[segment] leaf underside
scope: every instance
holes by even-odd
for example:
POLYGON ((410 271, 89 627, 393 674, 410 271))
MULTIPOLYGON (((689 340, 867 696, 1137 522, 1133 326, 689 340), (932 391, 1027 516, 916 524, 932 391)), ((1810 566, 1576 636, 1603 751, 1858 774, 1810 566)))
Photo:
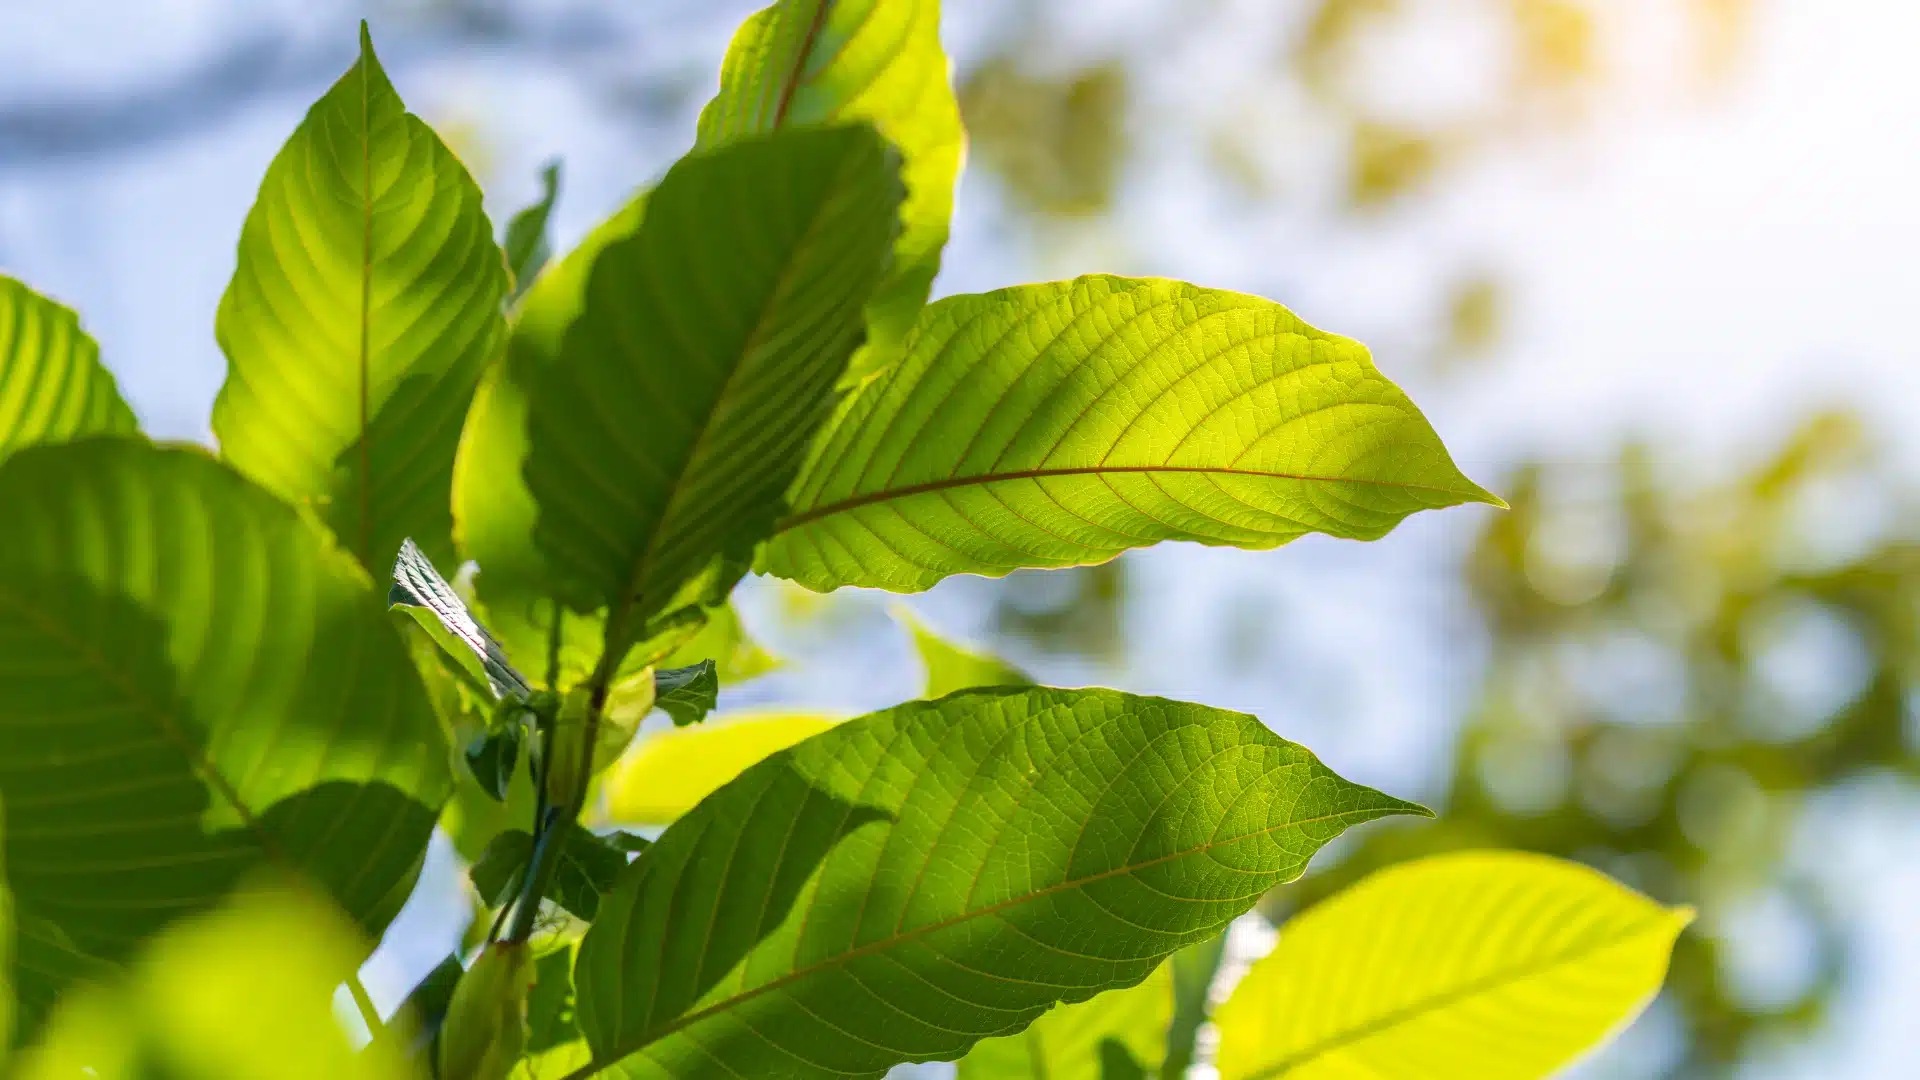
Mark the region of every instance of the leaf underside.
POLYGON ((0 467, 0 504, 18 513, 0 533, 0 800, 4 800, 8 883, 23 921, 14 978, 30 1029, 66 983, 123 959, 145 938, 178 916, 206 909, 254 866, 277 864, 321 884, 364 928, 377 935, 408 892, 449 780, 446 742, 407 654, 372 585, 350 559, 297 513, 196 449, 163 449, 121 437, 24 450, 0 467))
POLYGON ((584 940, 575 973, 581 1025, 598 1061, 634 1078, 877 1076, 897 1062, 958 1059, 977 1038, 1015 1034, 1054 1005, 1140 982, 1170 953, 1221 928, 1273 885, 1297 877, 1316 848, 1353 823, 1420 809, 1341 779, 1246 715, 1104 690, 1029 689, 968 692, 854 719, 759 763, 679 820, 625 872, 584 940))
POLYGON ((1092 564, 1167 539, 1262 550, 1314 531, 1354 539, 1377 539, 1413 511, 1496 499, 1460 474, 1426 418, 1372 364, 1362 345, 1313 329, 1270 300, 1165 280, 1092 276, 942 300, 924 310, 902 360, 843 400, 789 494, 791 510, 764 551, 762 569, 822 591, 850 584, 917 592, 956 572, 999 577, 1015 569, 1092 564))

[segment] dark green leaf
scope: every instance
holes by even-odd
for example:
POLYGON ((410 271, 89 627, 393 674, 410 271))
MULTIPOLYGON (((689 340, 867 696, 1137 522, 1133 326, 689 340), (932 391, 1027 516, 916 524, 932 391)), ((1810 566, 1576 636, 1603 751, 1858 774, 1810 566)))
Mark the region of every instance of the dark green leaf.
POLYGON ((575 974, 581 1025, 597 1062, 635 1078, 877 1076, 897 1062, 959 1058, 979 1038, 1015 1034, 1053 1006, 1142 981, 1168 954, 1218 932, 1271 887, 1300 875, 1314 850, 1352 824, 1420 808, 1348 782, 1247 715, 1111 691, 1032 689, 972 691, 851 720, 760 762, 680 819, 622 875, 583 942, 575 974))
POLYGON ((536 959, 535 983, 529 997, 527 1007, 528 1038, 526 1048, 527 1054, 536 1054, 580 1039, 575 1018, 575 1001, 572 973, 576 950, 576 943, 568 942, 536 959))
POLYGON ((270 166, 242 230, 235 274, 220 304, 214 332, 230 366, 211 419, 224 456, 262 485, 291 501, 309 503, 373 576, 384 576, 404 538, 412 535, 431 560, 451 559, 449 496, 454 455, 469 401, 503 334, 507 273, 481 205, 481 193, 461 163, 424 122, 408 112, 381 68, 363 24, 359 61, 314 105, 270 166))
POLYGON ((470 772, 483 791, 496 801, 505 802, 518 760, 523 736, 523 728, 515 723, 480 733, 465 749, 464 756, 470 772))
POLYGON ((655 670, 655 706, 668 714, 678 728, 699 722, 716 707, 719 687, 716 663, 712 660, 705 660, 688 667, 655 670))
MULTIPOLYGON (((627 854, 576 823, 570 828, 561 851, 549 899, 582 920, 594 920, 602 894, 611 890, 620 871, 627 865, 627 854)), ((482 857, 470 870, 470 879, 488 902, 497 906, 512 898, 508 893, 518 885, 519 872, 527 866, 533 850, 533 837, 524 830, 510 829, 493 838, 482 857)))
POLYGON ((343 909, 376 937, 410 890, 449 779, 447 741, 410 658, 364 571, 306 518, 197 449, 163 449, 125 438, 100 438, 21 451, 0 465, 0 501, 9 519, 0 532, 0 800, 5 801, 8 879, 24 930, 15 980, 30 1031, 70 975, 120 961, 166 922, 209 907, 246 873, 264 863, 278 864, 326 887, 343 909))
POLYGON ((480 895, 490 906, 497 907, 508 903, 517 889, 520 876, 527 866, 532 853, 533 841, 531 834, 522 829, 509 829, 496 834, 488 843, 482 855, 469 869, 469 878, 480 895))
POLYGON ((507 302, 517 301, 527 290, 550 257, 551 251, 548 226, 558 195, 561 163, 556 159, 543 166, 541 174, 542 194, 541 198, 515 215, 508 224, 503 241, 503 247, 508 267, 513 277, 513 287, 507 302))
POLYGON ((97 345, 80 327, 78 316, 71 310, 35 292, 13 278, 0 273, 0 460, 18 448, 36 443, 60 441, 91 434, 135 433, 137 420, 120 395, 112 374, 99 362, 97 345))
POLYGON ((593 266, 585 310, 566 332, 561 362, 539 372, 531 392, 525 477, 539 509, 536 539, 571 606, 583 612, 608 607, 607 639, 618 654, 668 608, 710 597, 709 575, 738 576, 741 560, 771 528, 783 493, 829 405, 833 387, 863 330, 860 311, 888 260, 901 192, 893 156, 870 128, 851 127, 778 134, 683 159, 660 182, 637 234, 606 246, 593 266))
POLYGON ((653 844, 652 840, 624 830, 617 830, 603 835, 602 839, 611 846, 623 852, 636 854, 645 850, 653 844))
POLYGON ((1116 1038, 1110 1037, 1101 1041, 1099 1048, 1100 1080, 1147 1080, 1147 1072, 1135 1058, 1123 1042, 1116 1038))

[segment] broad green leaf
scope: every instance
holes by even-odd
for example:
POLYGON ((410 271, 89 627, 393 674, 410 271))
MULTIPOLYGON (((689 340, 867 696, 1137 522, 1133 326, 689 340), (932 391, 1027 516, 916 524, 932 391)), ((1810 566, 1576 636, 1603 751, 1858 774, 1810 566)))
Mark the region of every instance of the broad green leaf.
POLYGON ((507 273, 476 185, 456 157, 421 120, 407 112, 379 64, 363 23, 360 60, 314 105, 270 166, 241 234, 236 272, 217 312, 215 335, 229 362, 229 376, 214 406, 212 423, 224 456, 256 481, 290 501, 310 503, 370 573, 384 578, 404 537, 412 536, 435 562, 451 561, 449 495, 455 447, 473 390, 501 342, 507 273))
POLYGON ((720 92, 704 109, 699 120, 699 146, 710 147, 785 128, 866 120, 901 151, 906 192, 891 271, 867 306, 868 341, 852 365, 856 372, 872 372, 893 359, 928 296, 948 236, 955 185, 964 154, 965 136, 945 54, 939 41, 939 0, 783 0, 751 16, 738 31, 723 62, 720 92))
POLYGON ((639 742, 608 772, 604 790, 607 820, 624 824, 646 825, 671 823, 752 765, 834 726, 839 719, 805 714, 739 714, 719 719, 700 727, 660 732, 639 742))
POLYGON ((420 1074, 407 1065, 404 1048, 386 1041, 356 1052, 336 1020, 331 1005, 334 989, 366 953, 368 944, 324 902, 295 892, 276 888, 246 893, 234 904, 177 925, 155 941, 124 979, 79 989, 60 1005, 43 1043, 23 1056, 16 1080, 146 1080, 157 1077, 179 1080, 419 1080, 420 1074))
POLYGON ((1215 1016, 1222 1035, 1218 1061, 1222 1080, 1313 1080, 1370 1076, 1528 1080, 1550 1076, 1623 1027, 1652 999, 1663 981, 1673 940, 1693 916, 1687 909, 1667 909, 1581 865, 1519 852, 1487 851, 1427 857, 1380 871, 1285 923, 1274 951, 1255 965, 1215 1016))
POLYGON ((956 572, 999 577, 1017 568, 1100 564, 1127 549, 1173 539, 1264 550, 1313 531, 1356 540, 1378 538, 1415 510, 1498 500, 1461 475, 1429 423, 1353 341, 1316 331, 1270 300, 1167 280, 1094 276, 948 298, 924 310, 900 363, 848 396, 824 429, 788 498, 792 509, 765 550, 763 569, 819 591, 851 584, 917 592, 956 572))
POLYGON ((516 302, 527 290, 550 257, 551 249, 548 234, 549 222, 558 197, 560 165, 557 159, 544 165, 541 174, 543 197, 515 215, 506 228, 502 246, 514 282, 508 303, 516 302))
POLYGON ((1080 1003, 1061 1006, 1041 1016, 1019 1035, 982 1040, 958 1063, 958 1080, 1102 1080, 1105 1060, 1113 1055, 1103 1044, 1114 1041, 1136 1069, 1157 1069, 1165 1052, 1166 1034, 1172 1011, 1172 978, 1169 965, 1163 964, 1137 986, 1107 992, 1080 1003))
POLYGON ((6 807, 7 875, 23 925, 15 981, 30 1030, 66 982, 116 964, 168 921, 212 906, 249 868, 274 863, 321 885, 371 934, 377 935, 409 892, 449 780, 449 746, 414 666, 367 575, 303 516, 197 449, 166 449, 126 438, 98 438, 20 451, 0 467, 0 501, 10 520, 0 532, 0 799, 6 807))
POLYGON ((112 374, 99 362, 97 345, 81 328, 75 312, 35 292, 13 278, 0 273, 0 460, 19 448, 36 443, 60 441, 92 434, 129 434, 138 430, 135 417, 120 395, 112 374))
POLYGON ((909 628, 926 671, 925 698, 935 699, 960 690, 982 687, 1031 685, 1034 681, 1018 668, 995 656, 962 647, 936 634, 908 608, 901 604, 895 608, 895 618, 909 628))
POLYGON ((575 973, 580 1023, 598 1061, 632 1077, 877 1076, 896 1062, 960 1058, 977 1039, 1016 1034, 1055 1005, 1141 982, 1169 953, 1217 931, 1275 885, 1298 876, 1317 847, 1355 823, 1420 808, 1345 781, 1250 716, 1106 690, 978 690, 853 719, 757 764, 679 820, 625 872, 583 941, 575 973))
POLYGON ((713 660, 705 660, 687 667, 655 670, 656 706, 670 716, 676 727, 683 727, 700 722, 715 708, 718 695, 717 667, 713 660))
POLYGON ((1168 1027, 1165 1053, 1158 1073, 1164 1080, 1184 1080, 1193 1061, 1198 1031, 1210 1016, 1211 1006, 1209 995, 1225 951, 1226 935, 1222 934, 1180 950, 1168 963, 1173 978, 1173 1013, 1168 1027))
POLYGON ((410 538, 403 541, 393 568, 388 600, 390 607, 403 607, 459 665, 489 686, 496 697, 528 694, 532 688, 514 667, 503 649, 410 538))
POLYGON ((539 508, 535 537, 570 606, 583 612, 608 607, 607 638, 614 652, 647 635, 651 622, 709 575, 728 587, 776 517, 779 501, 830 403, 831 391, 861 333, 860 309, 886 265, 900 192, 891 153, 867 127, 785 133, 682 159, 660 182, 637 234, 606 246, 593 266, 585 310, 566 332, 560 362, 540 371, 529 398, 526 480, 539 508))

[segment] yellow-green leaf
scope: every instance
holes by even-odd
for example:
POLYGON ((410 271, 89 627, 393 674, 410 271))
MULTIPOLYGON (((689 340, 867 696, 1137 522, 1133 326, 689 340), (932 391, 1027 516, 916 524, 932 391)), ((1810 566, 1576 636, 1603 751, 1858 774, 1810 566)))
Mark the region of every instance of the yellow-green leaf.
POLYGON ((1581 865, 1527 853, 1487 851, 1437 856, 1405 863, 1374 874, 1283 925, 1275 951, 1256 963, 1215 1018, 1222 1034, 1218 1060, 1221 1080, 1347 1080, 1354 1077, 1418 1077, 1427 1080, 1533 1080, 1550 1076, 1619 1030, 1653 998, 1664 978, 1673 940, 1692 917, 1688 909, 1667 909, 1581 865))
POLYGON ((764 550, 763 569, 820 591, 851 584, 917 592, 954 573, 1001 576, 1017 568, 1099 564, 1129 549, 1171 539, 1264 550, 1314 531, 1350 539, 1378 539, 1414 510, 1498 500, 1461 474, 1426 418, 1374 365, 1359 343, 1317 330, 1271 300, 1168 280, 1093 276, 948 298, 924 309, 900 362, 844 399, 789 493, 790 512, 764 550))
POLYGON ((81 328, 76 313, 34 291, 13 278, 0 274, 0 460, 22 446, 101 433, 131 433, 137 430, 136 418, 119 394, 113 375, 99 362, 97 345, 81 328))
POLYGON ((378 62, 363 24, 360 59, 311 109, 269 167, 242 231, 236 271, 217 313, 215 334, 229 361, 229 376, 214 406, 213 425, 224 456, 255 480, 290 501, 309 502, 376 579, 385 576, 404 537, 412 536, 434 563, 452 564, 449 499, 455 449, 474 388, 501 341, 508 274, 476 185, 457 158, 423 121, 408 113, 378 62))
POLYGON ((1084 1002, 1059 1006, 1039 1018, 1022 1034, 980 1041, 958 1064, 958 1080, 1102 1080, 1102 1043, 1116 1042, 1149 1074, 1157 1072, 1166 1051, 1166 1035, 1173 1009, 1171 965, 1164 963, 1137 986, 1106 992, 1084 1002))
POLYGON ((998 657, 963 647, 936 634, 907 607, 901 605, 895 608, 895 619, 906 626, 912 635, 927 675, 923 698, 934 699, 961 690, 980 687, 1029 685, 1034 682, 1025 672, 998 657))
POLYGON ((710 147, 787 127, 814 126, 861 120, 870 122, 901 152, 907 192, 891 270, 867 306, 868 341, 851 365, 852 373, 870 372, 893 359, 929 293, 948 236, 955 186, 965 146, 958 103, 951 86, 950 65, 939 40, 940 3, 936 0, 780 0, 747 19, 732 41, 722 68, 720 91, 699 116, 699 146, 710 147))
POLYGON ((835 725, 839 719, 811 714, 737 714, 697 726, 660 732, 639 742, 608 774, 605 782, 606 816, 611 823, 640 825, 670 823, 748 767, 835 725))

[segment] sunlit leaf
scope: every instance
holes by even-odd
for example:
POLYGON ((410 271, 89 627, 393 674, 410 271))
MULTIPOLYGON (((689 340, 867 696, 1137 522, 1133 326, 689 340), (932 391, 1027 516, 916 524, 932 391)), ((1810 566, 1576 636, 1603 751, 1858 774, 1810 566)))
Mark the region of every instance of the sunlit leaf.
POLYGON ((1673 940, 1692 917, 1687 909, 1667 909, 1583 866, 1524 852, 1486 851, 1429 857, 1382 870, 1284 924, 1275 950, 1256 964, 1215 1016, 1222 1035, 1218 1061, 1222 1080, 1349 1078, 1355 1076, 1413 1076, 1470 1080, 1531 1080, 1550 1076, 1622 1027, 1650 1001, 1663 981, 1673 940))
POLYGON ((907 626, 912 635, 927 675, 923 696, 930 700, 961 690, 981 687, 1030 685, 1034 681, 1018 668, 997 657, 965 648, 936 634, 908 608, 901 606, 895 609, 895 618, 907 626))
POLYGON ((956 572, 998 576, 1020 568, 1102 563, 1127 549, 1173 539, 1264 550, 1313 531, 1356 540, 1378 538, 1413 511, 1496 499, 1460 474, 1427 420, 1354 341, 1316 331, 1270 300, 1171 281, 1096 276, 945 299, 925 309, 902 361, 843 400, 790 493, 791 511, 766 549, 763 568, 819 591, 854 584, 917 592, 956 572))
POLYGON ((0 461, 19 447, 92 434, 131 433, 138 429, 134 415, 122 399, 113 376, 99 361, 97 344, 82 330, 75 312, 35 292, 13 278, 0 273, 0 461))
POLYGON ((660 732, 641 741, 608 772, 605 785, 606 811, 609 821, 640 825, 669 823, 693 808, 698 802, 755 763, 832 727, 838 719, 807 714, 736 714, 693 728, 660 732))
POLYGON ((524 695, 531 691, 527 681, 514 668, 501 645, 490 634, 410 538, 402 543, 392 571, 393 584, 388 595, 389 606, 405 608, 457 663, 490 686, 495 696, 524 695))
POLYGON ((454 453, 468 402, 505 329, 501 309, 508 278, 475 182, 430 128, 406 110, 380 66, 363 25, 359 61, 314 105, 270 166, 242 230, 236 271, 219 307, 214 333, 229 362, 228 378, 214 406, 212 425, 225 457, 258 482, 289 500, 310 503, 371 574, 384 578, 404 537, 413 536, 431 560, 451 561, 449 494, 454 453))
POLYGON ((565 334, 561 362, 541 371, 531 389, 525 477, 539 507, 536 539, 569 604, 578 610, 610 609, 607 637, 618 648, 647 635, 649 623, 710 574, 719 591, 746 569, 742 561, 767 530, 861 331, 860 312, 888 258, 900 191, 891 155, 869 128, 855 127, 785 133, 681 160, 652 194, 639 233, 609 245, 594 263, 585 310, 565 334))
POLYGON ((502 246, 513 281, 509 302, 517 301, 527 290, 550 257, 549 222, 558 197, 560 172, 560 162, 556 160, 547 163, 541 171, 542 197, 518 213, 508 222, 502 246))
POLYGON ((940 3, 936 0, 780 0, 749 18, 735 35, 723 64, 719 94, 704 108, 699 121, 699 146, 709 147, 785 128, 866 120, 901 152, 906 193, 891 271, 867 306, 868 339, 852 366, 855 372, 870 372, 893 359, 929 293, 948 236, 955 186, 966 142, 950 77, 950 65, 939 40, 940 3))
POLYGON ((410 658, 367 575, 304 517, 197 449, 160 449, 140 441, 106 438, 22 450, 0 467, 0 504, 9 510, 0 533, 0 797, 7 814, 8 880, 24 920, 15 982, 30 1029, 67 981, 119 961, 169 920, 210 907, 249 868, 273 862, 324 886, 369 933, 378 934, 409 891, 449 779, 448 744, 410 658))
POLYGON ((157 939, 123 980, 78 990, 57 1010, 43 1044, 27 1052, 13 1076, 20 1080, 148 1080, 155 1077, 182 1080, 419 1080, 421 1074, 408 1067, 403 1048, 384 1042, 357 1052, 336 1020, 331 1004, 335 988, 367 952, 368 943, 325 904, 296 892, 270 889, 245 893, 234 905, 181 923, 157 939))
POLYGON ((1103 1080, 1114 1052, 1103 1044, 1113 1042, 1134 1070, 1157 1070, 1165 1051, 1167 1030, 1172 1010, 1172 978, 1169 965, 1163 964, 1137 986, 1107 992, 1080 1003, 1061 1006, 1045 1014, 1019 1035, 982 1040, 958 1064, 958 1080, 1103 1080))
POLYGON ((981 690, 908 705, 847 722, 760 762, 680 819, 624 873, 583 941, 575 975, 580 1023, 597 1060, 634 1077, 871 1076, 901 1061, 959 1058, 979 1038, 1016 1034, 1055 1005, 1142 981, 1169 953, 1216 932, 1273 886, 1298 876, 1317 847, 1354 823, 1420 809, 1344 780, 1246 715, 1107 690, 981 690))

